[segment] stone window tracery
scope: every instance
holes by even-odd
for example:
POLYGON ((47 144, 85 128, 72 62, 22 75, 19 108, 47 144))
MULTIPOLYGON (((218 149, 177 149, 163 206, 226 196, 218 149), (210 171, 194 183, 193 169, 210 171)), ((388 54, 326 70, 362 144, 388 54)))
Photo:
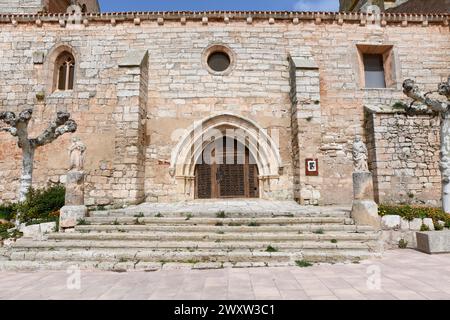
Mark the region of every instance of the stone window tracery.
POLYGON ((56 74, 54 88, 55 90, 62 91, 73 90, 74 85, 75 71, 75 60, 72 54, 68 52, 63 52, 57 57, 55 65, 55 72, 56 74))

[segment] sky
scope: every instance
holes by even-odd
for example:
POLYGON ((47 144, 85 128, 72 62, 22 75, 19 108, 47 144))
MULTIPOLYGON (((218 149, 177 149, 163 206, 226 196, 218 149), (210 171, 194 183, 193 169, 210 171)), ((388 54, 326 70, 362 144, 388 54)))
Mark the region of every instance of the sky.
POLYGON ((339 0, 99 0, 102 12, 139 11, 210 11, 214 10, 235 11, 265 11, 337 11, 339 7, 339 0))

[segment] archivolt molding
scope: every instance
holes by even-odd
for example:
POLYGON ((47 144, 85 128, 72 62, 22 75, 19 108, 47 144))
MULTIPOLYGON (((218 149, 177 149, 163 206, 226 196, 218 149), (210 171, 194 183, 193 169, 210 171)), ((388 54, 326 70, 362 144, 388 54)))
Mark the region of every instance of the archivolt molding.
POLYGON ((253 121, 233 113, 223 113, 211 116, 196 122, 190 127, 172 152, 170 170, 171 175, 177 178, 192 178, 195 173, 195 166, 204 149, 212 142, 211 138, 217 136, 219 131, 225 136, 229 136, 225 129, 235 129, 236 135, 229 137, 234 138, 247 147, 254 158, 258 167, 260 179, 274 178, 278 178, 283 167, 279 151, 278 146, 262 127, 253 121))

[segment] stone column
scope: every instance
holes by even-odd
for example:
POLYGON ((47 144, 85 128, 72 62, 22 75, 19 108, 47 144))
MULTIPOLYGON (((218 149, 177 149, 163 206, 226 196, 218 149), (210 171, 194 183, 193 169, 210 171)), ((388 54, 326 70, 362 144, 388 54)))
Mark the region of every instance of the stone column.
POLYGON ((114 162, 114 176, 113 197, 115 203, 137 204, 143 201, 145 197, 144 191, 145 171, 145 139, 146 115, 148 88, 148 54, 147 50, 133 50, 128 52, 119 64, 119 76, 117 86, 117 104, 113 116, 116 123, 115 151, 114 162))
POLYGON ((84 180, 85 174, 83 170, 84 164, 84 154, 86 150, 86 146, 81 142, 79 138, 73 138, 73 143, 69 149, 70 161, 70 169, 67 175, 66 182, 65 205, 60 211, 59 231, 65 231, 68 229, 73 229, 77 224, 79 220, 87 216, 87 208, 84 204, 84 180))
POLYGON ((355 165, 355 172, 353 172, 353 200, 351 216, 357 224, 373 226, 377 230, 381 230, 381 219, 378 214, 378 206, 374 200, 374 194, 372 173, 368 171, 367 160, 367 150, 364 143, 358 137, 353 148, 353 154, 355 165))
POLYGON ((320 172, 318 176, 306 176, 305 160, 309 158, 316 159, 321 163, 320 148, 322 141, 321 115, 320 74, 318 66, 311 56, 289 56, 290 72, 290 82, 291 90, 290 94, 291 106, 292 147, 293 159, 294 183, 294 198, 302 204, 315 205, 319 204, 321 199, 321 193, 322 177, 320 172))
POLYGON ((67 175, 65 205, 60 211, 60 221, 59 225, 60 231, 64 231, 75 227, 79 220, 87 216, 87 208, 84 204, 84 171, 70 171, 67 175))

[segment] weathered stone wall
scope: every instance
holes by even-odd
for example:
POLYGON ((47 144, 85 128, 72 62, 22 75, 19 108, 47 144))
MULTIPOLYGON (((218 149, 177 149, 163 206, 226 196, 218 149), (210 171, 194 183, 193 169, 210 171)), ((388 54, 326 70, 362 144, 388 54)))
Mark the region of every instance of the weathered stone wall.
POLYGON ((396 203, 425 204, 435 206, 440 204, 441 177, 439 169, 439 143, 440 117, 436 115, 408 115, 401 113, 383 111, 378 113, 372 109, 367 108, 367 122, 366 126, 367 132, 370 168, 374 173, 374 185, 377 203, 396 203))
MULTIPOLYGON (((34 22, 1 23, 0 44, 0 110, 18 111, 25 107, 34 106, 35 112, 31 126, 33 135, 39 133, 58 110, 68 110, 80 125, 77 133, 88 147, 86 170, 86 201, 88 205, 117 203, 128 200, 123 190, 136 190, 136 200, 140 192, 138 187, 144 174, 144 197, 149 201, 184 200, 187 196, 179 192, 176 180, 169 172, 171 153, 179 140, 171 138, 175 129, 187 129, 196 121, 225 112, 234 113, 253 121, 270 132, 279 131, 280 153, 284 168, 278 179, 272 179, 270 197, 277 199, 292 199, 300 194, 305 186, 311 193, 311 204, 350 203, 352 196, 352 171, 351 148, 354 135, 364 133, 364 105, 389 105, 404 98, 400 88, 401 82, 408 77, 414 78, 421 87, 432 89, 450 73, 450 43, 449 28, 441 22, 424 25, 410 22, 406 28, 393 22, 384 26, 363 24, 358 21, 275 19, 232 19, 227 23, 223 19, 197 20, 143 20, 112 21, 109 17, 100 21, 88 21, 83 25, 60 25, 58 19, 38 25, 34 22), (373 90, 361 89, 356 43, 389 44, 393 46, 398 78, 394 88, 373 90), (123 74, 118 62, 131 50, 148 50, 148 80, 139 77, 139 97, 134 97, 130 106, 138 106, 147 98, 145 114, 141 109, 128 109, 123 105, 125 120, 119 125, 115 115, 126 88, 119 88, 123 74), (118 138, 126 126, 138 125, 129 112, 137 112, 143 119, 132 139, 137 139, 141 133, 145 162, 142 169, 139 156, 127 164, 137 176, 124 183, 117 167, 117 150, 124 147, 118 138), (298 127, 292 126, 292 110, 289 56, 308 57, 316 62, 318 69, 311 74, 307 71, 297 73, 297 87, 308 84, 320 98, 320 103, 299 103, 297 107, 298 127), (77 61, 75 89, 68 92, 51 92, 53 54, 62 44, 71 48, 77 61), (222 76, 210 74, 203 64, 203 53, 211 44, 225 44, 235 53, 236 61, 230 74, 222 76), (309 181, 304 177, 304 162, 306 157, 319 158, 319 176, 309 181), (296 130, 299 143, 297 164, 293 166, 292 130, 296 130), (33 59, 34 52, 44 53, 43 64, 33 59), (45 99, 37 100, 37 93, 45 93, 45 99), (298 177, 294 184, 294 166, 298 177)), ((67 166, 69 135, 37 151, 35 167, 35 184, 40 187, 49 181, 64 181, 67 166)), ((11 136, 0 133, 0 199, 13 201, 17 192, 20 166, 20 152, 11 136)), ((433 196, 437 200, 440 193, 436 191, 433 196)))

